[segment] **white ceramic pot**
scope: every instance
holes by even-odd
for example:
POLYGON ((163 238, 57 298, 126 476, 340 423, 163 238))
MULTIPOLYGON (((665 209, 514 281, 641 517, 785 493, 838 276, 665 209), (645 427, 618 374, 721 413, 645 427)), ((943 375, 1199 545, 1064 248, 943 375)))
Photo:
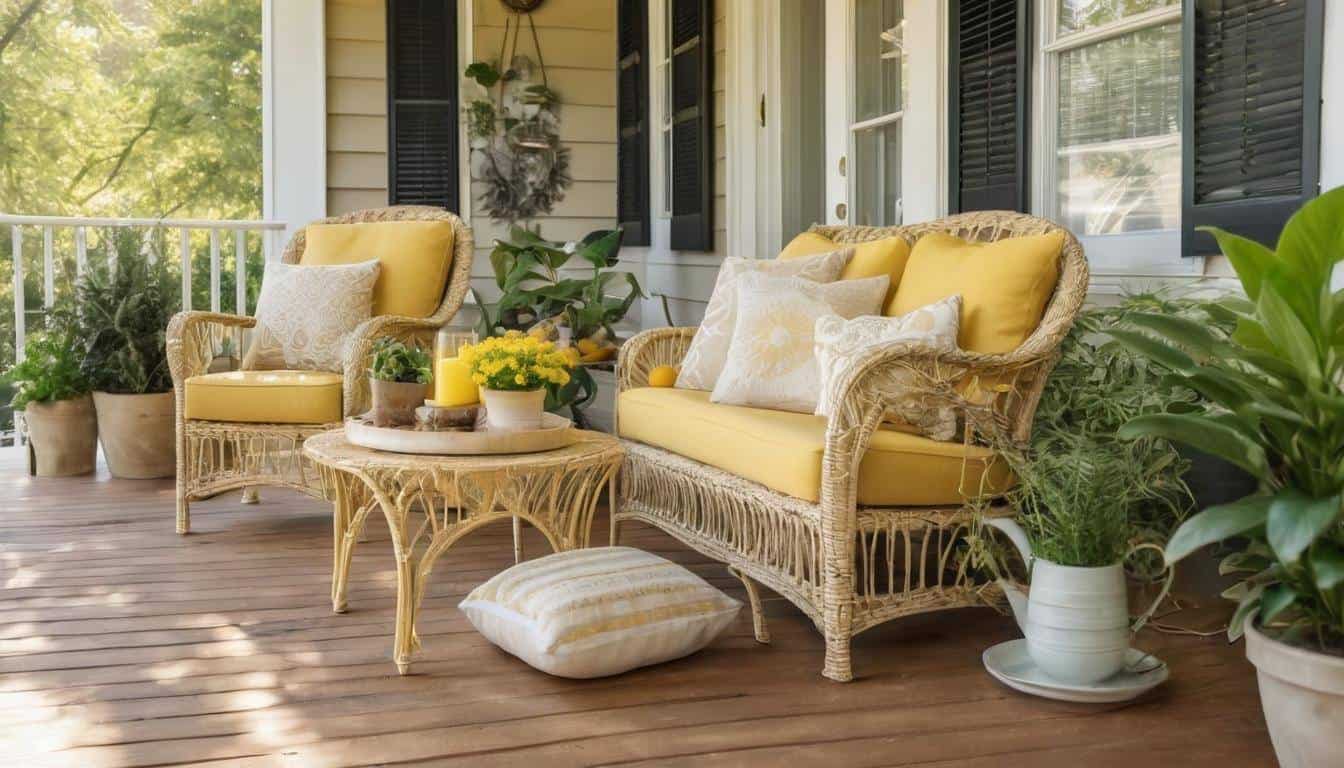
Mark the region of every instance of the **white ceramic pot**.
POLYGON ((1344 751, 1344 658, 1324 654, 1289 645, 1270 638, 1257 629, 1253 618, 1246 623, 1246 650, 1248 658, 1256 668, 1262 706, 1276 755, 1282 768, 1322 768, 1339 765, 1344 751))
POLYGON ((117 478, 139 479, 169 477, 175 475, 174 397, 172 392, 145 394, 117 394, 95 391, 93 395, 97 417, 99 438, 110 473, 117 478))
MULTIPOLYGON (((1031 582, 1029 596, 1007 580, 1000 580, 1016 619, 1026 638, 1028 652, 1035 664, 1050 677, 1062 683, 1085 685, 1102 681, 1119 672, 1124 666, 1132 635, 1144 624, 1169 591, 1175 572, 1169 572, 1164 587, 1153 603, 1134 625, 1130 623, 1125 576, 1121 563, 1098 567, 1080 567, 1061 565, 1034 556, 1025 530, 1012 519, 992 518, 985 523, 1006 533, 1030 567, 1031 582)), ((1144 543, 1131 548, 1130 554, 1140 549, 1162 550, 1155 545, 1144 543)))
POLYGON ((545 395, 545 389, 525 391, 514 391, 483 389, 482 394, 485 407, 487 428, 494 430, 535 430, 541 427, 545 395))

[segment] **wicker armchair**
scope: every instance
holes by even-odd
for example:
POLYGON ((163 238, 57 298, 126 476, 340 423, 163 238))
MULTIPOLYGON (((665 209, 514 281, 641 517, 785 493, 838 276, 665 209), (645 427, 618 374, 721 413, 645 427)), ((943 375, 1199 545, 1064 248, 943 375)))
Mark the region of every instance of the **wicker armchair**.
MULTIPOLYGON (((167 334, 167 356, 175 388, 177 460, 176 485, 176 530, 183 535, 190 530, 190 502, 235 489, 246 488, 244 501, 255 501, 256 486, 283 486, 322 497, 319 475, 300 451, 304 440, 309 436, 340 425, 339 419, 331 423, 264 423, 190 419, 186 417, 186 381, 207 372, 217 341, 227 333, 238 339, 239 330, 255 326, 255 318, 212 312, 193 311, 179 313, 171 320, 167 334)), ((341 380, 341 408, 345 416, 360 414, 369 408, 367 363, 374 341, 383 335, 430 343, 436 330, 458 313, 468 289, 474 248, 472 231, 454 214, 431 206, 398 206, 354 212, 314 223, 340 224, 409 221, 446 221, 452 226, 454 252, 439 307, 428 317, 374 316, 357 329, 347 349, 341 380)), ((299 263, 306 247, 306 230, 299 230, 288 243, 281 258, 284 263, 299 263)))
MULTIPOLYGON (((819 503, 806 501, 651 445, 623 439, 628 453, 611 522, 611 541, 617 543, 621 521, 638 520, 656 526, 700 552, 725 563, 747 588, 758 642, 769 642, 756 583, 766 585, 808 614, 826 639, 823 675, 839 682, 852 680, 850 646, 853 635, 884 622, 915 613, 995 603, 1002 598, 995 585, 977 582, 959 546, 976 519, 971 502, 949 507, 867 507, 857 504, 860 462, 896 391, 908 391, 909 372, 915 372, 926 396, 956 405, 963 419, 989 420, 1019 440, 1026 440, 1048 374, 1084 300, 1089 272, 1079 241, 1066 231, 1060 275, 1039 327, 1016 349, 1006 354, 936 353, 915 347, 883 348, 849 370, 843 385, 843 406, 826 422, 819 503), (992 386, 966 388, 967 381, 989 382, 992 386), (962 395, 974 389, 990 395, 962 395)), ((968 240, 989 241, 1062 229, 1047 220, 1009 212, 976 212, 909 226, 888 228, 813 226, 812 230, 838 242, 857 243, 899 234, 911 244, 928 232, 946 232, 968 240)), ((679 365, 696 330, 684 327, 649 330, 629 340, 619 353, 617 379, 620 392, 647 385, 650 371, 660 365, 679 365)))

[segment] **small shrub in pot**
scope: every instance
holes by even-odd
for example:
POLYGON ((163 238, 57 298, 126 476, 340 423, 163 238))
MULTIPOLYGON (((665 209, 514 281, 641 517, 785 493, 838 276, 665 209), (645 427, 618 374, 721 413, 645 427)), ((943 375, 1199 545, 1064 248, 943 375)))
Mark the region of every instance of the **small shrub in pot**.
POLYGON ((384 427, 408 425, 415 422, 415 409, 424 403, 432 377, 431 357, 428 351, 415 345, 410 345, 386 336, 375 343, 369 369, 372 407, 371 418, 375 426, 384 427))

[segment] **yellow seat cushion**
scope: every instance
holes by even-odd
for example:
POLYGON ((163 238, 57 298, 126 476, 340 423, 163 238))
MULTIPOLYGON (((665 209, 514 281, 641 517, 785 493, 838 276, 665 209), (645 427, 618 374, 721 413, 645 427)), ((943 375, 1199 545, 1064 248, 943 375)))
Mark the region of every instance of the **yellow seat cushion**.
POLYGON ((306 246, 299 263, 306 266, 349 264, 377 259, 382 267, 373 292, 372 315, 396 315, 420 318, 432 315, 439 307, 447 283, 454 250, 454 230, 447 221, 398 221, 348 224, 311 224, 306 229, 306 246))
MULTIPOLYGON (((620 436, 652 445, 762 484, 777 491, 814 502, 819 501, 826 426, 826 418, 813 415, 711 403, 707 391, 658 388, 637 388, 620 393, 617 403, 620 436)), ((938 441, 884 427, 875 432, 860 465, 858 503, 867 506, 917 506, 962 503, 963 454, 969 450, 964 489, 974 494, 988 463, 990 487, 1002 491, 1010 475, 1002 461, 988 462, 993 453, 983 447, 965 447, 962 443, 938 441)))
MULTIPOLYGON (((893 301, 910 255, 910 249, 903 237, 894 236, 876 240, 852 244, 856 252, 839 276, 839 280, 852 280, 887 275, 890 279, 888 291, 883 303, 883 315, 892 316, 893 301)), ((786 260, 834 251, 852 245, 844 243, 838 243, 815 232, 803 232, 794 238, 779 254, 779 258, 786 260)))
POLYGON ((342 405, 343 378, 340 374, 321 372, 277 370, 273 371, 238 371, 208 374, 188 378, 185 382, 185 415, 186 419, 234 422, 298 424, 322 424, 340 422, 343 416, 342 405))
POLYGON ((895 298, 892 315, 901 315, 956 294, 962 295, 961 322, 958 337, 959 346, 965 350, 988 354, 1007 353, 1018 347, 1037 327, 1057 282, 1064 235, 1059 231, 1041 235, 1019 237, 984 243, 968 242, 954 236, 938 233, 927 234, 915 243, 895 298))

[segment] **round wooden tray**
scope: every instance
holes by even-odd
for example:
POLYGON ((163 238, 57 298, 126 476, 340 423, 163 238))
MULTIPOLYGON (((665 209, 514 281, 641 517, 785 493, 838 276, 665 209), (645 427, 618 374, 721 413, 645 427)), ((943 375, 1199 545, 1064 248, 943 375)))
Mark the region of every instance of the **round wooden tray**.
POLYGON ((526 431, 491 431, 483 427, 473 431, 422 431, 410 426, 385 428, 377 427, 360 418, 346 419, 344 431, 350 443, 374 450, 413 454, 436 455, 480 455, 533 453, 557 449, 571 445, 577 438, 570 419, 544 412, 541 429, 526 431))

